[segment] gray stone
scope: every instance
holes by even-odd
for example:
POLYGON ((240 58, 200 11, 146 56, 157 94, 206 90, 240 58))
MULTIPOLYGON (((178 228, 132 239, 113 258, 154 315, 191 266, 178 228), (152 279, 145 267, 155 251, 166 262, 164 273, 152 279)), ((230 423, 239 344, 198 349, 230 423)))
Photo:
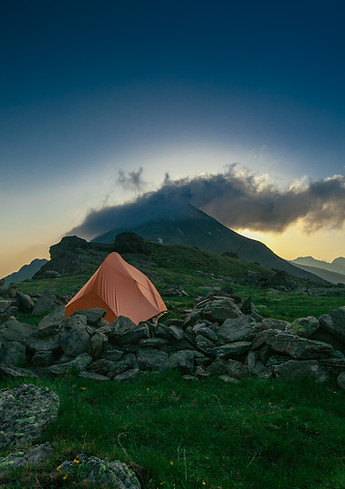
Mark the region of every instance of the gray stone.
POLYGON ((47 367, 53 363, 53 356, 52 351, 37 351, 34 355, 31 360, 31 362, 34 366, 41 367, 47 367))
POLYGON ((33 385, 23 384, 17 387, 0 391, 0 448, 8 447, 14 445, 18 447, 27 445, 33 442, 40 436, 42 431, 46 425, 57 417, 59 406, 59 398, 55 393, 44 387, 37 387, 33 385))
POLYGON ((333 347, 328 344, 300 337, 296 335, 280 333, 280 334, 273 336, 267 340, 267 343, 276 351, 287 354, 296 359, 315 359, 328 356, 333 351, 333 347))
POLYGON ((171 338, 171 335, 168 328, 169 327, 164 324, 158 324, 156 328, 155 335, 158 338, 162 338, 168 340, 172 339, 171 338))
MULTIPOLYGON (((99 359, 91 363, 88 367, 88 371, 104 376, 108 376, 112 370, 114 370, 117 365, 117 362, 106 359, 102 358, 104 359, 99 359)), ((119 370, 118 374, 119 373, 129 368, 128 365, 123 362, 123 364, 124 368, 119 370)))
POLYGON ((184 336, 184 331, 179 327, 175 325, 172 325, 168 327, 168 331, 171 337, 177 340, 182 340, 184 336))
POLYGON ((79 465, 78 470, 78 479, 83 482, 87 482, 92 484, 101 485, 104 487, 116 489, 141 489, 140 483, 132 470, 125 464, 120 462, 121 461, 109 462, 96 457, 90 457, 86 462, 79 465))
POLYGON ((33 316, 39 316, 47 313, 56 307, 55 297, 53 295, 49 290, 45 290, 39 297, 32 312, 33 316))
POLYGON ((217 375, 226 374, 227 372, 228 363, 220 358, 216 358, 212 364, 207 367, 205 371, 210 375, 217 375))
POLYGON ((37 330, 41 337, 49 336, 55 334, 59 333, 62 327, 63 320, 65 319, 65 306, 62 305, 56 308, 49 314, 42 319, 38 325, 37 330))
POLYGON ((318 383, 323 383, 329 380, 327 373, 320 365, 316 360, 289 360, 288 362, 273 367, 274 375, 286 381, 293 381, 297 379, 305 378, 309 378, 313 380, 318 383))
POLYGON ((87 323, 93 325, 91 326, 96 326, 98 325, 100 320, 106 315, 106 310, 105 310, 101 308, 91 308, 93 309, 85 310, 80 310, 76 312, 76 314, 85 315, 87 319, 87 323))
POLYGON ((151 349, 140 349, 137 359, 139 370, 147 370, 151 369, 158 370, 163 370, 167 368, 168 357, 168 353, 159 350, 151 349))
POLYGON ((291 327, 291 324, 287 321, 270 318, 264 318, 259 326, 259 330, 273 329, 277 330, 284 331, 291 327))
POLYGON ((206 326, 202 326, 198 328, 198 334, 201 335, 215 343, 217 343, 218 339, 218 335, 210 328, 206 326))
POLYGON ((24 313, 28 313, 32 312, 35 306, 35 303, 31 296, 27 294, 25 294, 17 290, 16 295, 16 299, 19 311, 24 313))
POLYGON ((292 359, 288 356, 280 355, 274 355, 270 357, 266 363, 267 368, 268 367, 271 367, 285 363, 292 359))
POLYGON ((4 346, 1 350, 1 357, 3 362, 10 365, 17 367, 23 367, 25 363, 25 356, 26 350, 25 346, 21 343, 15 341, 11 341, 4 344, 4 346))
POLYGON ((141 323, 137 325, 130 320, 130 319, 123 316, 119 316, 111 325, 111 329, 110 340, 115 342, 116 344, 121 345, 131 343, 138 343, 141 339, 150 338, 149 328, 146 323, 141 323))
POLYGON ((192 310, 186 317, 184 324, 185 327, 192 327, 199 322, 202 318, 202 311, 195 308, 195 309, 192 310))
POLYGON ((139 343, 140 347, 147 348, 159 349, 169 344, 169 340, 162 338, 150 338, 146 339, 143 339, 139 341, 139 343))
POLYGON ((246 366, 242 363, 236 360, 229 359, 227 362, 227 374, 228 374, 233 378, 240 379, 248 377, 248 370, 246 366))
POLYGON ((168 368, 177 369, 183 373, 191 373, 194 368, 194 351, 190 350, 181 350, 171 354, 168 359, 168 368))
POLYGON ((280 330, 276 329, 267 329, 259 332, 254 338, 252 344, 252 350, 256 350, 260 348, 264 345, 265 345, 268 339, 280 333, 280 330))
POLYGON ((115 349, 112 348, 108 346, 102 353, 100 356, 100 357, 108 360, 115 361, 119 360, 123 355, 123 351, 115 349))
POLYGON ((233 299, 226 297, 220 297, 220 298, 210 301, 205 306, 202 311, 203 317, 213 322, 222 323, 229 318, 238 318, 243 314, 233 299))
POLYGON ((0 457, 0 473, 6 471, 10 469, 14 469, 28 465, 35 465, 40 463, 48 458, 53 455, 53 450, 49 442, 47 442, 37 446, 35 446, 25 453, 19 452, 12 454, 6 457, 0 457))
POLYGON ((118 375, 123 373, 128 370, 132 369, 136 369, 138 367, 137 360, 136 356, 132 353, 123 356, 121 361, 116 362, 110 367, 109 372, 109 376, 112 378, 118 376, 118 375))
POLYGON ((87 353, 83 353, 75 358, 75 359, 69 362, 51 366, 47 368, 49 372, 55 375, 60 375, 71 371, 80 372, 84 371, 89 366, 92 361, 92 357, 87 353))
POLYGON ((28 337, 35 331, 35 327, 18 321, 17 319, 8 319, 5 324, 5 328, 1 329, 0 332, 1 337, 9 341, 17 341, 25 344, 28 337))
POLYGON ((256 363, 258 359, 258 353, 254 351, 250 350, 252 351, 249 351, 246 358, 245 363, 247 367, 249 372, 252 373, 254 369, 256 363))
POLYGON ((122 373, 115 376, 114 379, 115 381, 120 382, 128 381, 133 379, 139 375, 140 371, 138 368, 134 368, 132 369, 126 370, 126 371, 122 373))
POLYGON ((220 339, 225 343, 240 341, 249 341, 253 339, 256 334, 257 330, 251 323, 251 318, 247 316, 243 316, 238 318, 232 319, 226 319, 222 325, 218 328, 217 333, 220 339))
POLYGON ((337 382, 340 388, 344 389, 345 391, 345 371, 341 372, 337 378, 337 382))
POLYGON ((110 378, 104 375, 98 374, 94 372, 84 371, 79 374, 79 377, 81 377, 92 380, 99 381, 109 381, 110 379, 110 378))
POLYGON ((265 344, 267 345, 263 346, 259 352, 260 358, 263 363, 266 364, 266 363, 273 354, 274 356, 274 352, 270 346, 270 345, 265 344))
POLYGON ((197 334, 195 338, 195 344, 196 346, 199 350, 207 355, 211 354, 214 347, 215 347, 215 343, 209 339, 202 335, 197 334))
POLYGON ((294 321, 291 326, 291 332, 298 335, 299 336, 308 338, 319 329, 319 322, 316 318, 312 316, 307 316, 309 317, 299 318, 294 321))
POLYGON ((96 331, 96 333, 91 336, 89 347, 89 351, 90 355, 94 358, 99 358, 103 350, 106 346, 108 342, 108 339, 106 335, 98 331, 96 331))
POLYGON ((27 346, 36 352, 37 351, 52 351, 59 348, 60 344, 59 339, 60 341, 60 335, 58 334, 41 338, 38 332, 34 332, 32 335, 27 338, 27 346))
POLYGON ((229 376, 231 375, 224 374, 219 376, 219 379, 226 383, 238 384, 241 382, 236 378, 229 376))
POLYGON ((323 315, 319 318, 320 326, 333 336, 334 336, 343 343, 345 343, 345 307, 341 307, 333 310, 328 314, 323 315))
POLYGON ((2 314, 6 312, 11 306, 13 306, 15 301, 11 299, 0 299, 0 314, 2 314))
POLYGON ((38 378, 38 375, 34 374, 34 373, 27 369, 16 367, 10 366, 6 364, 2 363, 0 363, 0 381, 4 380, 8 377, 15 379, 37 378, 38 378))
POLYGON ((223 358, 227 358, 235 356, 238 356, 249 351, 249 350, 251 346, 251 342, 245 341, 238 341, 236 342, 230 343, 219 346, 213 348, 213 353, 216 357, 223 358))
POLYGON ((64 329, 60 336, 59 342, 61 347, 66 355, 72 356, 76 356, 89 351, 90 347, 90 335, 87 329, 87 321, 85 316, 81 315, 74 315, 65 319, 63 323, 64 329))

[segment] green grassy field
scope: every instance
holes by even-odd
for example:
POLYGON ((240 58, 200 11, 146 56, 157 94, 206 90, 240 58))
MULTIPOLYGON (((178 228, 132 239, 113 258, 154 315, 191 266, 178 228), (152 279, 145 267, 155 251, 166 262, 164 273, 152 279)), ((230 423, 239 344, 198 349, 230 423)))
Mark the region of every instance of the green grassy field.
MULTIPOLYGON (((71 376, 52 381, 42 380, 33 383, 50 387, 58 394, 61 400, 60 416, 43 434, 41 441, 50 441, 56 454, 37 468, 25 468, 0 476, 0 486, 12 489, 27 488, 90 487, 77 482, 69 475, 65 481, 56 469, 64 459, 72 460, 79 452, 139 464, 144 470, 144 488, 224 489, 345 489, 345 394, 334 389, 309 383, 288 384, 277 381, 266 382, 252 378, 237 385, 224 383, 214 378, 201 381, 185 381, 176 372, 149 374, 128 384, 98 383, 71 376)), ((17 382, 7 382, 0 387, 15 386, 17 382)))

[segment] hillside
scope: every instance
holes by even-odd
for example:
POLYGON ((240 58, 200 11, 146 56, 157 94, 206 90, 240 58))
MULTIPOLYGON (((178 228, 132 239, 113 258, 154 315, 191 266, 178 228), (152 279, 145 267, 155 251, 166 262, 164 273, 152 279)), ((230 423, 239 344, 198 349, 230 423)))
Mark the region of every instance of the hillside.
POLYGON ((186 205, 171 217, 157 217, 151 220, 146 216, 142 224, 138 224, 138 217, 134 224, 125 225, 122 221, 122 227, 114 228, 110 231, 93 239, 92 242, 109 244, 114 242, 115 236, 124 231, 131 231, 154 243, 169 244, 176 244, 195 247, 214 253, 221 254, 227 252, 237 255, 241 260, 252 263, 257 263, 266 268, 282 270, 293 276, 319 281, 319 278, 295 266, 284 260, 271 251, 267 246, 260 242, 243 236, 226 227, 212 217, 190 205, 186 205))
POLYGON ((291 261, 291 263, 298 266, 307 267, 314 267, 320 269, 328 270, 328 271, 340 274, 345 275, 345 258, 341 257, 336 258, 330 263, 322 260, 318 260, 310 256, 305 257, 299 257, 291 261))
POLYGON ((331 283, 337 284, 338 283, 345 284, 345 275, 325 268, 319 268, 314 266, 310 266, 302 264, 299 264, 295 263, 295 266, 297 266, 306 271, 318 276, 323 279, 331 283))
POLYGON ((15 272, 3 278, 5 287, 6 286, 26 280, 31 278, 46 264, 47 260, 45 259, 34 259, 31 263, 23 266, 16 272, 15 272))

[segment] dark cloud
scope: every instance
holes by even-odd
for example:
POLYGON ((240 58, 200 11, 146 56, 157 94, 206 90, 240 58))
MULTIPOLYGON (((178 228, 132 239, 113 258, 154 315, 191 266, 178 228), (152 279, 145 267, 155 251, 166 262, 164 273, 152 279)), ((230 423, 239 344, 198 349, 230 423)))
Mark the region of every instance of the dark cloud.
POLYGON ((124 170, 119 170, 118 175, 117 183, 118 183, 126 190, 133 190, 138 193, 144 190, 146 186, 146 182, 142 179, 143 170, 142 166, 136 171, 125 172, 124 170))
POLYGON ((115 228, 126 228, 126 226, 137 226, 152 219, 181 216, 186 212, 187 204, 191 204, 207 213, 229 227, 235 229, 249 229, 259 231, 282 232, 291 224, 302 221, 307 232, 325 228, 341 228, 345 221, 345 177, 340 175, 302 185, 295 185, 283 190, 269 182, 237 169, 237 165, 230 165, 223 174, 200 176, 172 181, 167 173, 160 190, 142 195, 134 202, 118 206, 106 207, 97 211, 91 211, 82 224, 70 232, 89 238, 96 236, 115 228))

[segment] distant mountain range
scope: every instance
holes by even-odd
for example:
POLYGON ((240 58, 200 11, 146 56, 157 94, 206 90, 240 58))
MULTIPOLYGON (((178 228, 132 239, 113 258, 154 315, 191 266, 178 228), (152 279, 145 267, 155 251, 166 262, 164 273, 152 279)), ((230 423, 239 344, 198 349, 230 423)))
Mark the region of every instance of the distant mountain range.
POLYGON ((345 284, 345 258, 339 257, 334 260, 330 263, 320 260, 315 259, 310 256, 306 257, 300 257, 295 259, 290 262, 304 270, 314 274, 332 283, 341 283, 345 284))
MULTIPOLYGON (((137 213, 141 209, 136 209, 136 215, 135 224, 124 224, 123 219, 119 219, 121 226, 115 227, 108 232, 96 237, 92 241, 98 243, 113 243, 116 235, 125 231, 133 231, 148 241, 165 244, 177 244, 196 247, 211 252, 221 254, 227 252, 234 254, 240 259, 249 262, 256 262, 267 268, 283 270, 293 276, 319 281, 320 278, 284 260, 271 251, 267 246, 260 242, 243 236, 226 227, 219 222, 202 211, 187 203, 183 208, 179 206, 175 214, 173 205, 168 218, 165 206, 162 216, 157 215, 152 219, 145 213, 141 223, 137 213)), ((129 215, 128 222, 133 222, 129 215)))
POLYGON ((11 274, 5 277, 4 278, 4 286, 8 286, 15 283, 30 279, 41 269, 41 267, 47 263, 47 259, 35 259, 29 264, 27 264, 21 267, 18 271, 11 274))

